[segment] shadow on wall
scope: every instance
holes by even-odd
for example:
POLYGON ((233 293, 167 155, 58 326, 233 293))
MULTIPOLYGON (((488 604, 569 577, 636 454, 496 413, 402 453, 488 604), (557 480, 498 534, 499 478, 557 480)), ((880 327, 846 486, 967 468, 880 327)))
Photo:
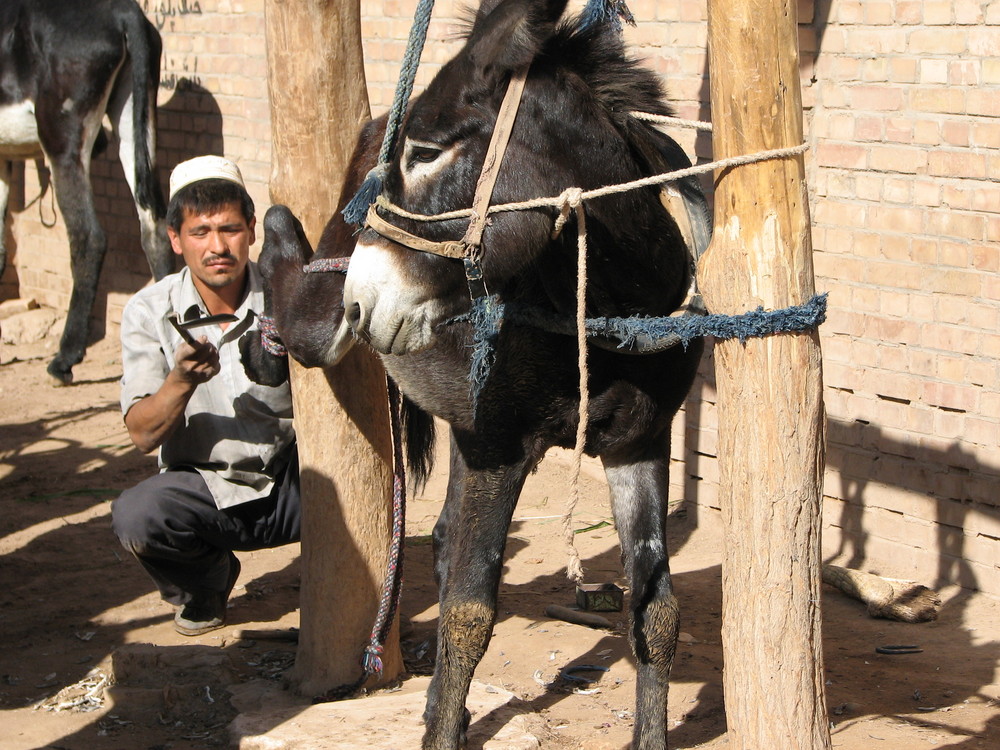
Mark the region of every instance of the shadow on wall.
MULTIPOLYGON (((113 139, 105 149, 92 157, 91 178, 98 218, 106 234, 108 247, 91 321, 90 343, 104 337, 108 318, 117 320, 120 313, 109 313, 109 309, 124 304, 124 300, 149 282, 151 274, 141 248, 139 226, 134 203, 119 160, 117 141, 113 139), (109 305, 110 296, 116 297, 118 301, 109 305)), ((170 99, 158 108, 157 161, 159 178, 165 197, 170 171, 177 163, 201 154, 220 154, 224 153, 223 120, 219 106, 210 92, 188 78, 169 82, 174 91, 170 99)), ((9 214, 38 211, 38 224, 46 230, 56 227, 59 222, 49 171, 42 160, 36 160, 37 186, 26 187, 24 162, 14 162, 12 166, 9 214)), ((15 237, 9 220, 2 229, 8 253, 7 267, 0 282, 0 299, 18 298, 21 290, 17 269, 17 251, 30 251, 31 237, 15 237)), ((57 230, 65 240, 65 230, 61 226, 57 230)), ((66 242, 67 269, 70 248, 66 242)))
MULTIPOLYGON (((920 582, 939 587, 957 584, 974 591, 980 588, 980 578, 970 560, 982 560, 984 555, 969 545, 997 545, 996 529, 1000 523, 1000 511, 989 488, 995 488, 1000 480, 999 468, 983 464, 957 440, 943 449, 897 440, 876 425, 859 421, 847 422, 829 419, 827 465, 839 471, 840 483, 837 494, 844 502, 838 523, 842 539, 835 556, 849 555, 844 564, 850 567, 862 567, 868 556, 870 534, 865 525, 865 514, 883 514, 898 531, 898 538, 889 540, 914 547, 918 553, 937 555, 936 580, 920 582)), ((884 523, 880 536, 886 536, 884 523)))
MULTIPOLYGON (((885 545, 893 545, 892 561, 926 573, 918 582, 937 588, 956 584, 971 590, 981 589, 987 562, 977 565, 970 561, 990 560, 987 548, 998 543, 997 531, 1000 527, 1000 511, 994 488, 1000 484, 1000 466, 984 464, 957 439, 946 445, 921 445, 912 440, 900 440, 876 424, 827 417, 825 534, 839 531, 839 546, 826 557, 850 568, 874 572, 888 561, 885 545), (931 570, 930 560, 936 560, 936 572, 931 570), (877 537, 881 550, 872 549, 877 537), (833 506, 841 500, 839 514, 833 506)), ((700 427, 716 422, 709 412, 715 411, 714 345, 709 339, 698 377, 685 405, 683 497, 689 517, 697 524, 704 507, 718 508, 718 499, 706 489, 715 483, 717 468, 706 465, 717 460, 718 451, 714 435, 700 427)))
MULTIPOLYGON (((123 305, 126 299, 148 283, 152 277, 141 248, 139 230, 134 207, 117 154, 117 148, 113 147, 93 162, 92 179, 98 202, 98 212, 108 236, 108 249, 91 323, 91 342, 105 337, 107 320, 118 321, 121 312, 111 309, 123 305), (115 303, 108 304, 111 295, 118 298, 115 303)), ((218 103, 208 90, 187 78, 171 81, 173 96, 157 108, 157 153, 158 177, 166 198, 170 172, 177 163, 201 154, 224 154, 223 119, 218 103)))

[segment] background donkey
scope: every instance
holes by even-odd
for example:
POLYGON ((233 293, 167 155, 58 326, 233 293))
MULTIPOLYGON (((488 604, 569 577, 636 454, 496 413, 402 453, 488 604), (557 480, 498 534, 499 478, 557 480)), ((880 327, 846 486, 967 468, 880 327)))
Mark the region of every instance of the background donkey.
POLYGON ((44 156, 51 167, 56 197, 69 235, 73 289, 58 354, 48 366, 48 372, 59 384, 72 382, 72 367, 82 360, 107 241, 97 217, 90 179, 90 161, 96 143, 106 143, 101 124, 106 113, 119 140, 119 157, 139 215, 142 246, 156 280, 173 271, 174 262, 164 227, 165 206, 155 169, 155 108, 161 49, 160 36, 133 0, 4 0, 0 5, 0 274, 6 261, 3 233, 10 179, 10 161, 44 156))
MULTIPOLYGON (((345 348, 345 320, 382 355, 384 365, 410 400, 451 424, 452 452, 447 499, 433 535, 441 606, 436 666, 427 701, 424 748, 461 748, 469 718, 463 706, 474 670, 490 642, 507 529, 524 480, 550 446, 571 446, 578 421, 579 381, 576 339, 506 319, 497 337, 493 367, 474 404, 469 387, 472 332, 467 316, 471 304, 462 262, 411 250, 366 229, 358 238, 344 292, 344 312, 338 306, 339 276, 301 273, 309 249, 291 213, 278 206, 265 217, 266 240, 261 262, 271 282, 278 329, 290 352, 307 365, 330 365, 345 348)), ((407 210, 427 214, 469 207, 499 106, 511 74, 530 65, 525 93, 494 193, 494 203, 557 195, 570 186, 590 189, 690 165, 676 143, 628 114, 634 110, 666 114, 657 77, 627 58, 617 34, 571 21, 558 25, 566 0, 506 0, 481 6, 465 46, 413 103, 386 180, 386 196, 407 210)), ((671 421, 693 381, 702 348, 697 343, 641 357, 593 346, 588 353, 590 406, 585 449, 605 464, 630 592, 631 636, 638 665, 635 748, 663 748, 666 744, 667 684, 678 632, 677 603, 671 589, 665 535, 671 421)), ((677 222, 663 208, 657 188, 599 198, 586 204, 590 269, 586 303, 589 316, 667 315, 680 305, 691 280, 691 255, 677 222)), ((482 268, 486 286, 511 311, 528 307, 571 319, 575 307, 576 253, 575 221, 553 240, 554 209, 494 214, 483 238, 482 268)), ((430 240, 458 240, 465 230, 465 220, 421 223, 384 212, 383 219, 430 240)), ((375 158, 378 123, 363 133, 343 195, 346 199, 375 158)), ((316 257, 348 255, 354 239, 338 215, 328 226, 316 257)), ((696 182, 676 183, 705 238, 709 232, 708 213, 696 182)))

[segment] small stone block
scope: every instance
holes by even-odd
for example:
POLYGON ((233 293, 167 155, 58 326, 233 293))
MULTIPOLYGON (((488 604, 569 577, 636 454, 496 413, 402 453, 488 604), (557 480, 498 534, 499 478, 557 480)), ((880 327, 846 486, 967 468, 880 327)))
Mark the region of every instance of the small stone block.
POLYGON ((576 600, 578 608, 588 611, 622 611, 624 594, 623 589, 612 583, 605 583, 601 584, 579 584, 576 589, 576 600))

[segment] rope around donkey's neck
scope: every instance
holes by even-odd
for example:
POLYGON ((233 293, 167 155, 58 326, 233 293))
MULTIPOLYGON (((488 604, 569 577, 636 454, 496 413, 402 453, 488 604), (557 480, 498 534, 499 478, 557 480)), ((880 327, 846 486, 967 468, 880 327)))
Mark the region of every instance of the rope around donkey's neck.
MULTIPOLYGON (((627 182, 580 192, 580 196, 583 201, 675 181, 692 176, 744 165, 801 154, 808 150, 808 144, 804 144, 736 156, 682 169, 650 176, 627 182)), ((410 212, 393 203, 382 195, 375 201, 378 206, 404 218, 419 221, 442 221, 469 217, 473 214, 470 208, 430 215, 410 212)), ((564 196, 569 192, 580 188, 570 188, 559 196, 539 198, 490 206, 487 214, 550 207, 560 208, 565 202, 564 196)))

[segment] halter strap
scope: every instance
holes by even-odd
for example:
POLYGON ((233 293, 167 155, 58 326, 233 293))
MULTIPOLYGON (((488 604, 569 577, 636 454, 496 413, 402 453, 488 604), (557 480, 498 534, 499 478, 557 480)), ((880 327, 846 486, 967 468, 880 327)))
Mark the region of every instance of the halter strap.
POLYGON ((481 282, 481 271, 478 267, 483 233, 488 223, 488 210, 503 158, 509 142, 526 81, 529 66, 525 66, 512 75, 503 99, 487 151, 482 170, 476 186, 470 223, 462 240, 438 242, 419 237, 391 223, 378 214, 375 203, 370 206, 366 219, 366 225, 382 237, 413 250, 465 261, 467 276, 470 282, 481 282))

